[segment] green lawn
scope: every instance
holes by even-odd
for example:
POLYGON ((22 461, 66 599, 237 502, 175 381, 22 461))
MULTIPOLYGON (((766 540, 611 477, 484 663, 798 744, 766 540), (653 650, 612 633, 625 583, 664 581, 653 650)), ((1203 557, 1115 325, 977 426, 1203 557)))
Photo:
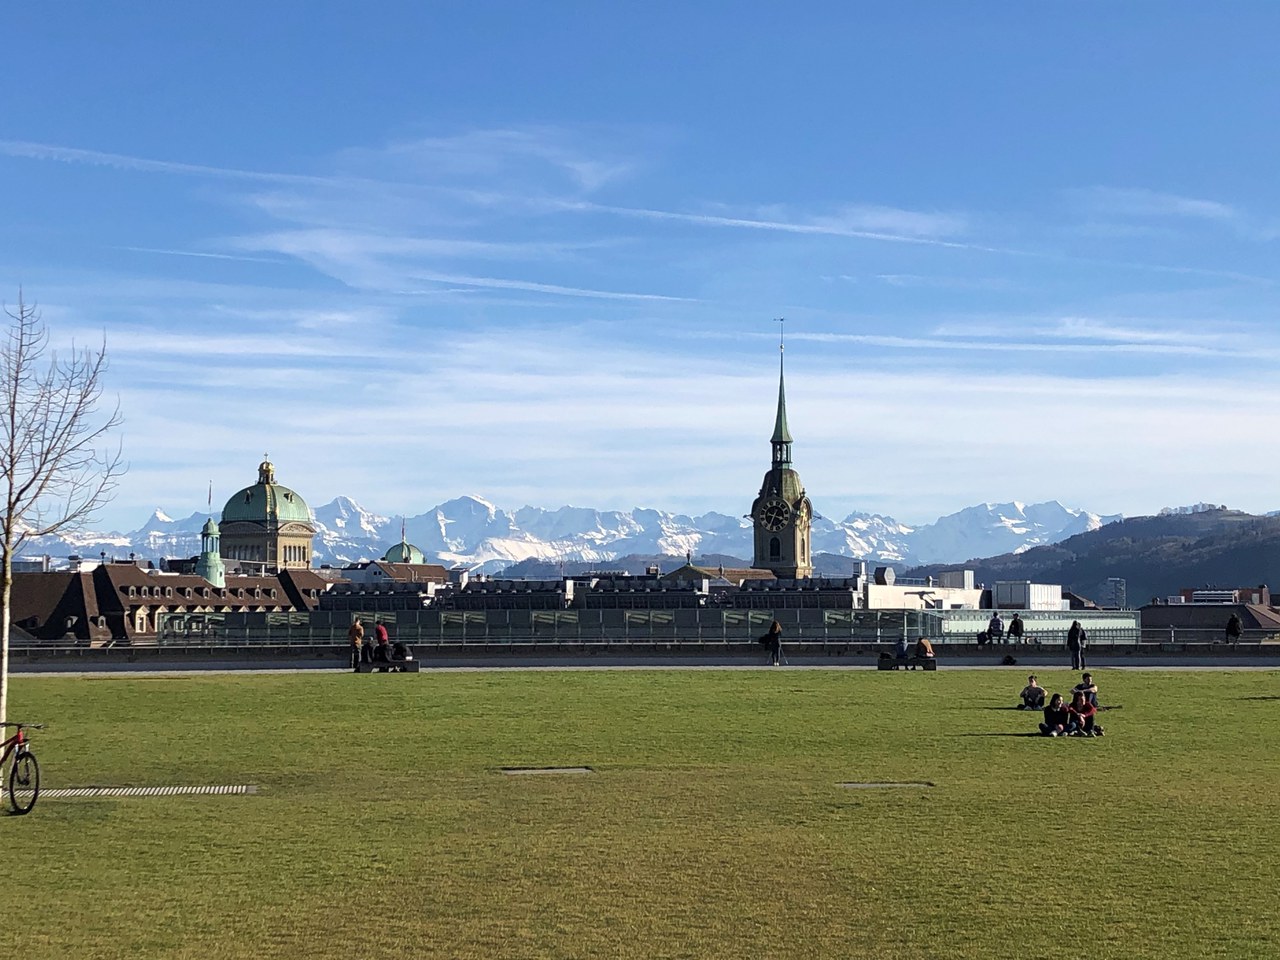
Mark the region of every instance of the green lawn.
MULTIPOLYGON (((151 678, 14 678, 12 716, 46 721, 35 742, 46 786, 257 783, 259 796, 41 800, 29 817, 3 817, 11 920, 0 933, 6 957, 147 957, 734 958, 1179 958, 1280 956, 1280 796, 1280 672, 1096 672, 1108 712, 1104 740, 1023 738, 1037 718, 1009 709, 1024 672, 942 670, 935 674, 812 670, 429 673, 405 676, 319 674, 151 678), (592 776, 504 777, 501 766, 591 765, 592 776), (836 782, 931 780, 934 789, 844 790, 836 782)), ((1064 690, 1074 678, 1061 670, 1040 675, 1048 689, 1064 690)))

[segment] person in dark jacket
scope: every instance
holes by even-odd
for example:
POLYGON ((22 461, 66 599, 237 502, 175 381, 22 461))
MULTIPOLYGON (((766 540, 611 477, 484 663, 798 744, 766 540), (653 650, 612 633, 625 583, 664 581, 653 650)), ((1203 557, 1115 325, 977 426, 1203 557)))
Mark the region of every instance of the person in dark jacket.
POLYGON ((1066 734, 1068 724, 1070 720, 1070 715, 1061 695, 1055 693, 1051 698, 1048 706, 1044 708, 1043 713, 1044 721, 1039 724, 1041 733, 1046 736, 1058 737, 1066 734))
POLYGON ((781 651, 781 639, 782 629, 780 623, 775 619, 771 624, 768 632, 763 639, 764 643, 770 654, 772 667, 780 665, 781 651))
POLYGON ((1082 676, 1081 682, 1075 685, 1072 689, 1073 694, 1078 693, 1083 693, 1085 697, 1095 708, 1099 706, 1098 701, 1098 689, 1092 678, 1092 673, 1085 672, 1082 676))
POLYGON ((1007 631, 1011 643, 1020 645, 1023 641, 1024 631, 1024 621, 1021 620, 1020 614, 1015 612, 1012 619, 1008 625, 1007 631))
POLYGON ((1234 644, 1238 643, 1242 634, 1242 622, 1238 614, 1232 613, 1225 627, 1225 638, 1226 642, 1234 644))
POLYGON ((1072 655, 1072 670, 1082 670, 1086 669, 1085 658, 1085 650, 1087 642, 1086 632, 1078 620, 1074 620, 1067 634, 1067 647, 1072 655))

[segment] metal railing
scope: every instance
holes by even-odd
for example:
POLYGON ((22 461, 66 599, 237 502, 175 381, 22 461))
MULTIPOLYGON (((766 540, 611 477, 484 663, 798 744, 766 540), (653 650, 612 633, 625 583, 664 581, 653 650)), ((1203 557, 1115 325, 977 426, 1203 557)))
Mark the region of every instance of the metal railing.
MULTIPOLYGON (((327 617, 295 613, 161 616, 158 634, 128 641, 63 643, 69 648, 111 645, 193 650, 236 647, 326 648, 346 646, 349 617, 361 615, 368 628, 377 618, 386 626, 392 639, 419 646, 583 645, 597 647, 640 645, 736 646, 753 644, 775 618, 782 622, 784 642, 825 646, 909 643, 926 636, 935 646, 973 646, 979 625, 984 626, 991 611, 933 611, 797 609, 779 610, 670 610, 383 611, 327 617)), ((1079 616, 1085 623, 1091 645, 1149 643, 1152 638, 1139 636, 1136 614, 1119 612, 1023 612, 1027 646, 1064 647, 1071 618, 1079 616)), ((47 642, 31 645, 31 649, 52 649, 47 642)), ((1192 642, 1203 642, 1211 637, 1196 637, 1192 642)))

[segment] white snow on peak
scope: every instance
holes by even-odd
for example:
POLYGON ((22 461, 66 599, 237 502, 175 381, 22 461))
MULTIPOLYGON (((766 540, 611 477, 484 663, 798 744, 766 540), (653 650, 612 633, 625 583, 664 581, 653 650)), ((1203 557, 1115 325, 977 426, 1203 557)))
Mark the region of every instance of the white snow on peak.
MULTIPOLYGON (((586 506, 524 507, 508 512, 480 496, 461 495, 415 515, 387 517, 368 510, 345 495, 313 510, 317 533, 314 551, 317 563, 342 564, 382 554, 403 537, 423 551, 429 562, 470 565, 492 573, 521 560, 607 562, 628 555, 722 554, 749 562, 753 551, 752 523, 742 516, 710 512, 696 517, 650 508, 601 510, 586 506)), ((851 513, 842 521, 816 516, 812 530, 812 552, 906 565, 931 562, 951 563, 1029 549, 1096 528, 1118 517, 1101 517, 1051 501, 1035 504, 1017 502, 977 504, 922 526, 909 526, 879 514, 851 513)), ((176 521, 159 508, 141 528, 129 534, 82 533, 32 542, 25 550, 29 555, 108 552, 118 555, 132 551, 148 559, 194 556, 199 550, 199 531, 208 513, 200 512, 176 521)))

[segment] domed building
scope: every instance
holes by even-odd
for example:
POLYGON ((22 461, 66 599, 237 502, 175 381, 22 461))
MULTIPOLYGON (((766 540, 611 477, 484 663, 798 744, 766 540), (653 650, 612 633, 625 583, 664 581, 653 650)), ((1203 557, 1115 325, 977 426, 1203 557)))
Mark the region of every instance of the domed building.
POLYGON ((408 543, 402 539, 402 541, 388 549, 382 558, 382 562, 423 565, 427 563, 423 552, 417 547, 408 543))
POLYGON ((258 483, 237 492, 227 501, 222 513, 220 550, 222 558, 245 571, 271 573, 286 569, 309 569, 312 561, 312 542, 316 532, 308 505, 298 493, 275 482, 274 466, 268 459, 259 464, 258 483))

